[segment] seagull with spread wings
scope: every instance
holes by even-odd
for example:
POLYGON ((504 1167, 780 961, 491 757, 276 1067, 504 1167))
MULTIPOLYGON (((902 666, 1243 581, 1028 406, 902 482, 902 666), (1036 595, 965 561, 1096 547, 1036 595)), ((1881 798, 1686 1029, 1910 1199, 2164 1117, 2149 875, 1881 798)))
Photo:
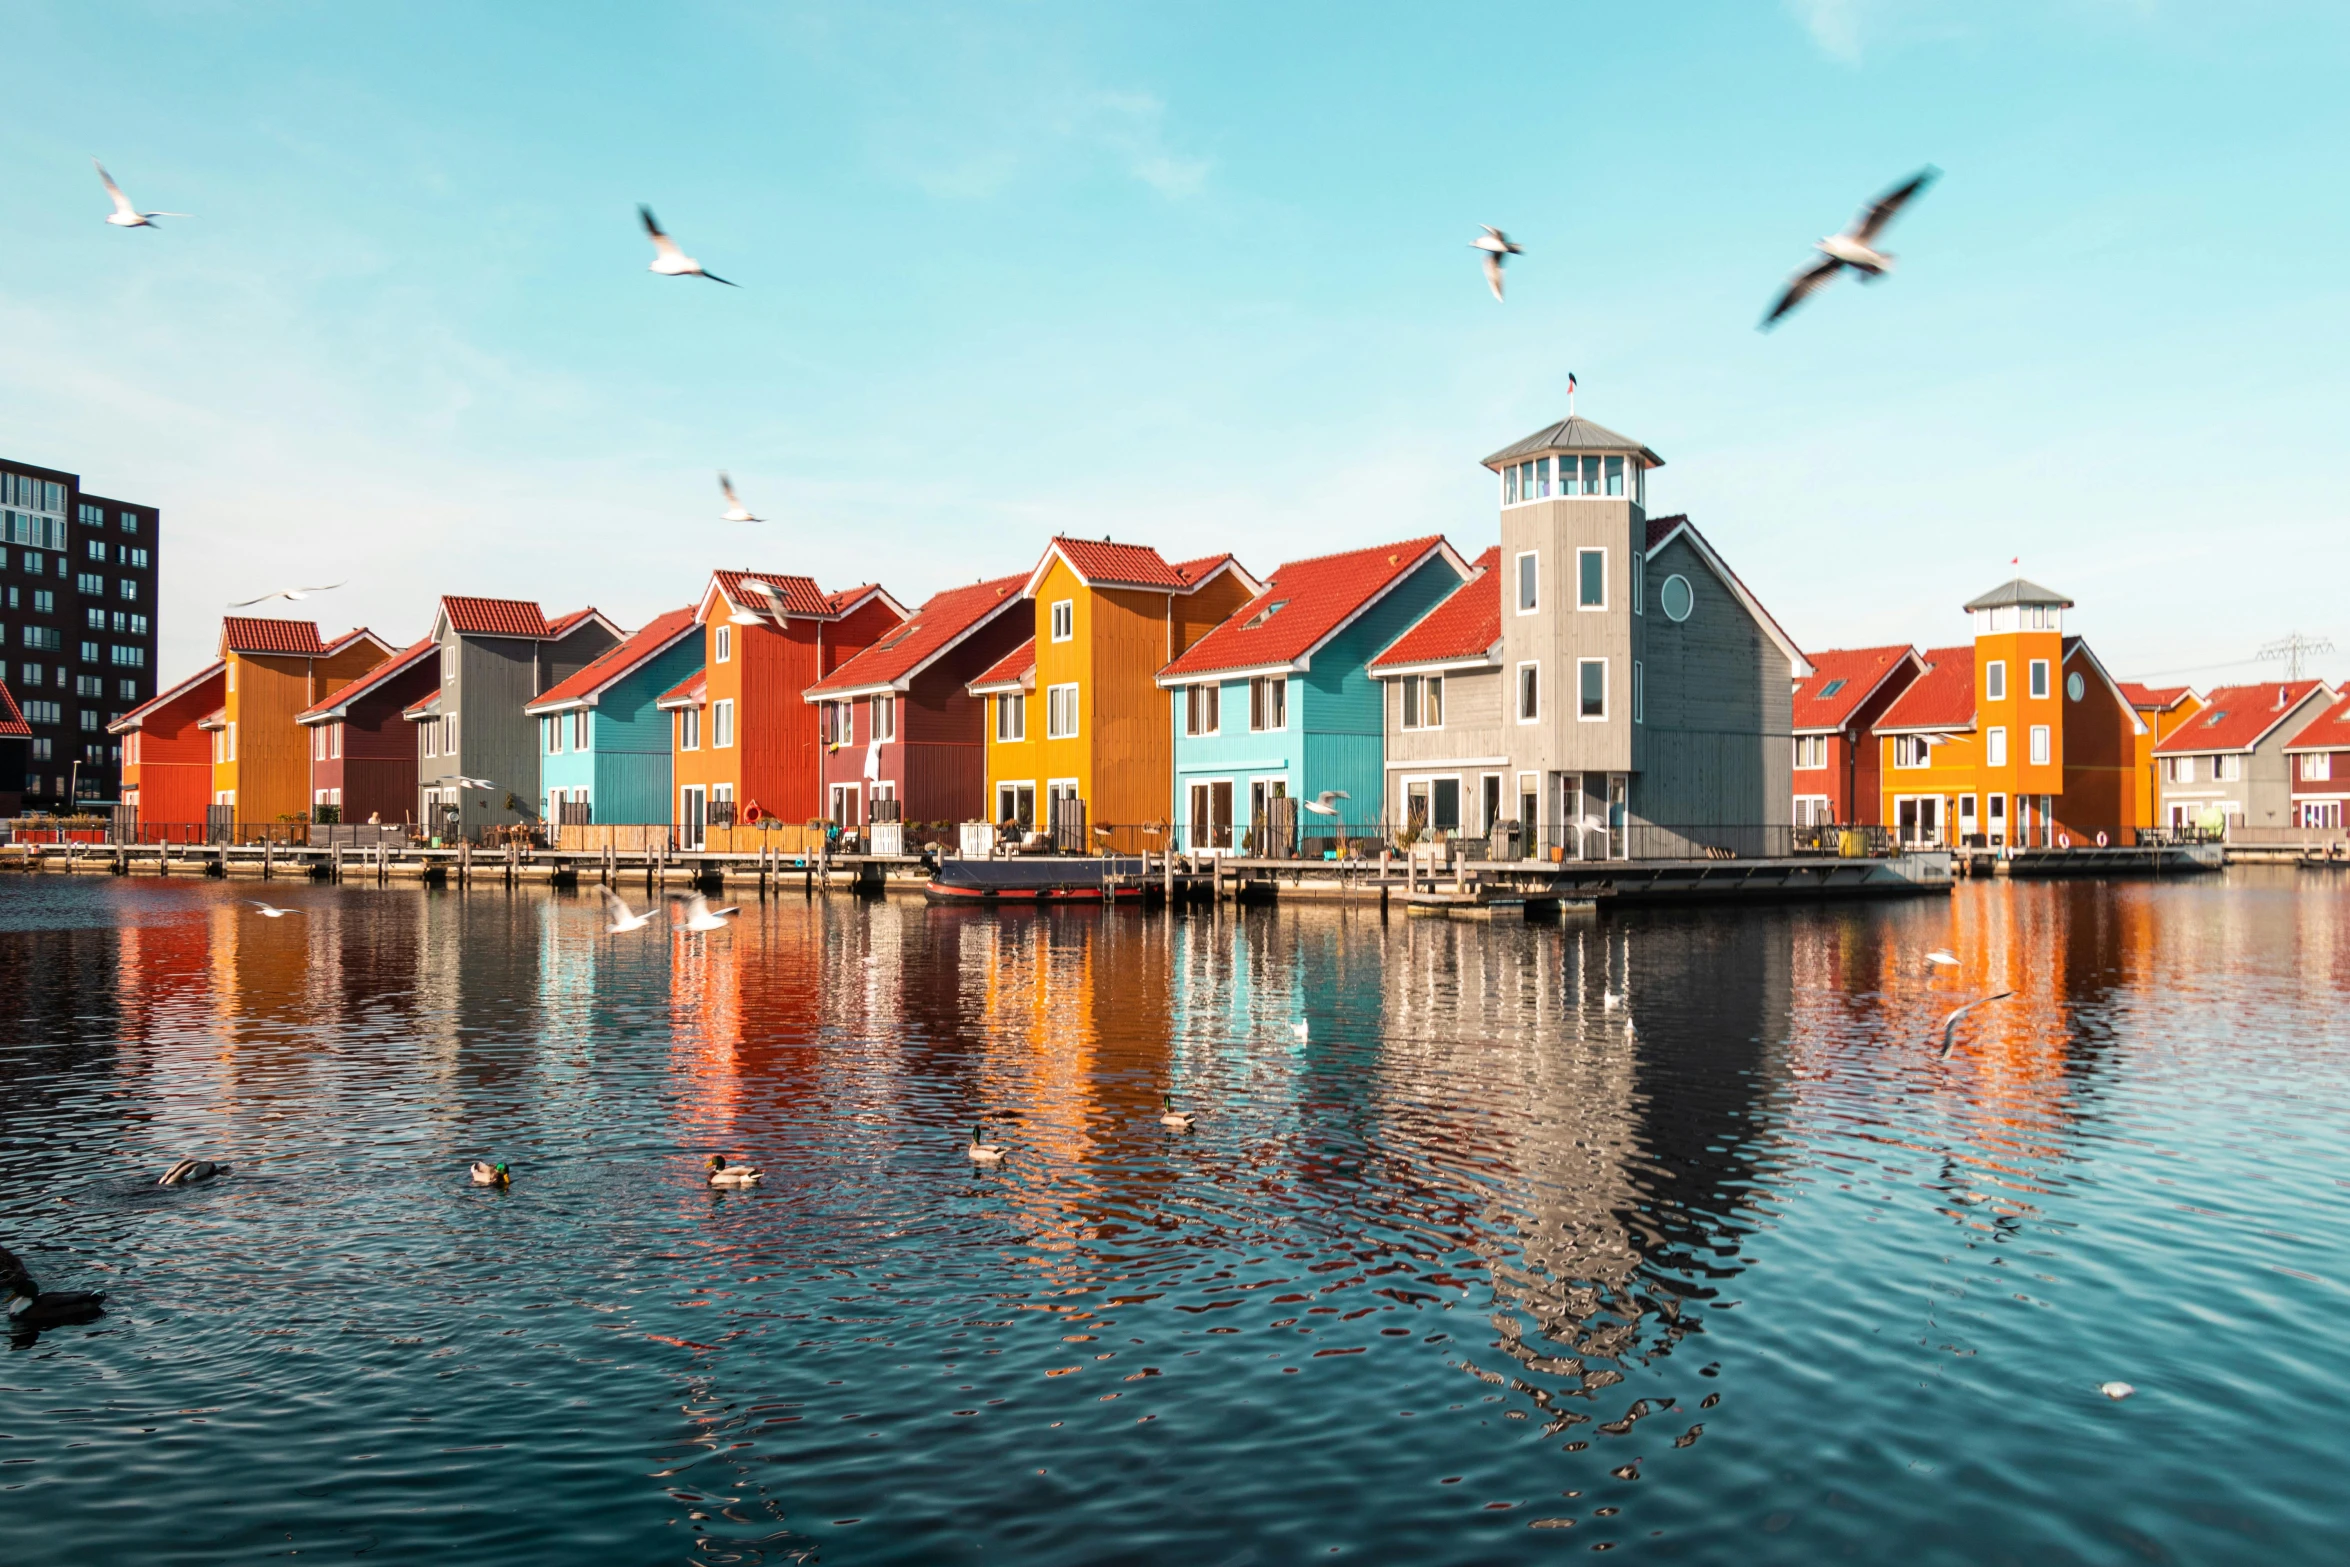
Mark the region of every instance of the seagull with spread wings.
POLYGON ((1821 257, 1791 278, 1759 326, 1766 331, 1812 294, 1849 268, 1870 282, 1892 270, 1896 258, 1876 248, 1880 235, 1905 206, 1937 178, 1940 171, 1930 166, 1880 196, 1862 211, 1846 231, 1820 239, 1815 245, 1821 257))
POLYGON ((728 503, 728 509, 721 514, 721 520, 740 523, 759 522, 766 520, 750 513, 739 497, 728 473, 722 470, 717 474, 721 489, 728 503))
POLYGON ((661 229, 649 207, 641 204, 639 209, 643 224, 657 252, 656 257, 648 269, 658 274, 669 276, 699 276, 713 282, 740 287, 728 280, 707 272, 697 260, 684 254, 676 242, 661 229))
POLYGON ((108 225, 130 228, 153 225, 151 220, 160 217, 189 218, 192 214, 159 211, 145 212, 137 210, 94 155, 92 161, 115 209, 104 220, 108 225))
POLYGON ((1324 790, 1314 799, 1309 800, 1301 798, 1299 802, 1302 809, 1315 814, 1333 817, 1339 813, 1334 801, 1350 799, 1350 795, 1344 790, 1324 790))
POLYGON ((1523 253, 1523 247, 1511 241, 1503 231, 1490 225, 1481 225, 1484 231, 1482 236, 1470 242, 1470 247, 1483 251, 1482 268, 1490 290, 1497 301, 1504 300, 1503 267, 1507 255, 1523 253))
POLYGON ((301 601, 313 593, 333 590, 345 586, 347 582, 339 582, 335 584, 293 587, 265 594, 253 599, 232 603, 227 607, 244 608, 276 600, 301 601))

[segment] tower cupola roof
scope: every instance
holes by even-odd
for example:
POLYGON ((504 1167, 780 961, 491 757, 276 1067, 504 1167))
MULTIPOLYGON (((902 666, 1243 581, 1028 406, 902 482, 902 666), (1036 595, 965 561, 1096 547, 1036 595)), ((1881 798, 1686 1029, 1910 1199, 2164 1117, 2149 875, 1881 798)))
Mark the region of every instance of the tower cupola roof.
POLYGON ((2072 608, 2075 602, 2060 594, 2022 578, 2018 577, 1969 601, 1963 608, 1968 612, 2014 605, 2072 608))
POLYGON ((1663 466, 1664 460, 1643 444, 1580 417, 1571 415, 1483 459, 1483 465, 1492 468, 1548 452, 1607 452, 1637 455, 1649 469, 1663 466))

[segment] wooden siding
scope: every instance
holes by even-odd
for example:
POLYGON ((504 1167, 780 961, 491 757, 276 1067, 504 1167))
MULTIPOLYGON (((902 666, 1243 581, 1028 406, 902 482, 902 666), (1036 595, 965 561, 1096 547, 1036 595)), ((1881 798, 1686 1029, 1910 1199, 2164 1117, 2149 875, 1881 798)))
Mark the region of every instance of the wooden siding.
MULTIPOLYGON (((1648 601, 1643 616, 1644 722, 1632 724, 1634 777, 1627 802, 1634 821, 1671 826, 1784 825, 1792 820, 1792 664, 1685 539, 1677 539, 1647 565, 1648 601), (1663 615, 1656 598, 1664 578, 1678 574, 1689 580, 1696 604, 1687 620, 1677 623, 1663 615)), ((1630 717, 1629 669, 1620 696, 1630 717)), ((1619 699, 1611 670, 1611 704, 1619 699)))
POLYGON ((2057 826, 2077 843, 2092 843, 2101 831, 2113 842, 2129 843, 2129 828, 2151 824, 2135 821, 2135 716, 2129 704, 2100 676, 2086 649, 2077 649, 2054 675, 2055 704, 2062 717, 2057 725, 2063 760, 2061 795, 2053 802, 2057 826), (2083 681, 2083 697, 2075 703, 2066 692, 2067 676, 2077 673, 2083 681))
POLYGON ((236 817, 240 823, 270 823, 285 817, 307 818, 310 812, 310 733, 295 722, 296 715, 339 690, 382 659, 380 647, 361 640, 328 657, 230 654, 226 662, 234 672, 233 689, 224 693, 225 716, 236 726, 236 758, 213 767, 213 790, 235 790, 236 817))
POLYGON ((223 706, 224 678, 218 674, 149 713, 134 736, 124 735, 126 745, 135 738, 139 761, 123 765, 123 789, 137 791, 141 822, 153 826, 202 824, 212 795, 211 734, 196 727, 202 718, 223 706))
MULTIPOLYGON (((1631 660, 1642 656, 1637 643, 1643 623, 1631 614, 1632 556, 1636 540, 1645 540, 1645 516, 1628 499, 1578 497, 1505 507, 1501 513, 1499 583, 1508 720, 1517 737, 1510 749, 1529 770, 1624 771, 1640 768, 1630 722, 1631 660), (1577 664, 1586 657, 1608 660, 1607 719, 1585 722, 1576 715, 1577 664), (1586 546, 1606 550, 1607 608, 1587 611, 1577 609, 1577 552, 1586 546), (1517 666, 1524 661, 1539 664, 1541 721, 1519 725, 1515 718, 1517 666), (1539 560, 1537 612, 1518 613, 1518 555, 1531 549, 1539 560)), ((1708 589, 1727 597, 1709 570, 1688 574, 1704 605, 1708 589)), ((1651 595, 1662 574, 1650 563, 1651 595)))

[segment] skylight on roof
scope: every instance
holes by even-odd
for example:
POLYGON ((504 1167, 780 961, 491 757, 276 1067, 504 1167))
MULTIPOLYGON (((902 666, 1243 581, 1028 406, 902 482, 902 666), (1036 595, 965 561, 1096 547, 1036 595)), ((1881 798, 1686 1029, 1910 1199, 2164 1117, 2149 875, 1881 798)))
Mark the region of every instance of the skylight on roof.
POLYGON ((1847 680, 1843 678, 1838 678, 1828 683, 1818 694, 1819 698, 1823 700, 1833 698, 1847 685, 1847 680))
POLYGON ((1255 629, 1264 625, 1282 609, 1286 607, 1288 600, 1275 600, 1245 623, 1244 629, 1255 629))
POLYGON ((2228 710, 2216 710, 2206 719, 2206 727, 2216 727, 2229 716, 2228 710))
POLYGON ((919 630, 919 622, 910 622, 895 635, 876 645, 876 651, 884 651, 894 647, 919 630))

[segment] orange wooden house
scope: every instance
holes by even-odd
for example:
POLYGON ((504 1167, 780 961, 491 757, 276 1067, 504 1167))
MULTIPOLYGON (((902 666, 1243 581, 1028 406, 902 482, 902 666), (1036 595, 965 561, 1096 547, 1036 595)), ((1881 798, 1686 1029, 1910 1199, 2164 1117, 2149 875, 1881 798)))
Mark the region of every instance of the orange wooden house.
POLYGON ((248 617, 225 618, 220 643, 223 678, 220 709, 199 722, 212 735, 211 804, 214 821, 243 830, 310 820, 310 734, 296 722, 299 714, 374 668, 394 650, 364 627, 325 642, 314 622, 248 617))
POLYGON ((122 775, 121 803, 135 822, 144 842, 201 842, 213 793, 213 740, 199 725, 223 705, 226 663, 218 661, 117 719, 107 727, 120 738, 122 775))
POLYGON ((905 620, 906 608, 876 584, 827 593, 807 576, 724 569, 714 572, 694 613, 705 642, 703 670, 663 695, 657 706, 671 714, 673 824, 680 848, 748 852, 766 842, 756 824, 769 819, 796 829, 822 816, 820 710, 802 699, 805 691, 905 620))

